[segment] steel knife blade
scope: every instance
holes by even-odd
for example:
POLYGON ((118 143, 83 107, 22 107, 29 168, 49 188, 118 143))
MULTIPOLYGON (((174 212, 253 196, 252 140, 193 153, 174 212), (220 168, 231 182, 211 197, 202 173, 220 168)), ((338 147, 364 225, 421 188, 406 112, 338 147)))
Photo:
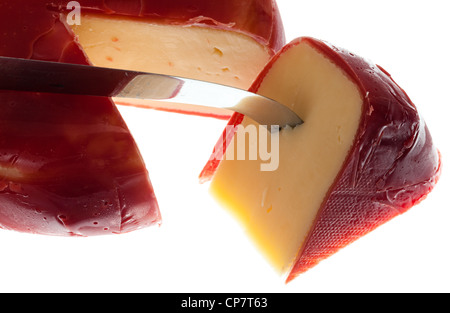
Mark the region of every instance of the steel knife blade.
POLYGON ((147 101, 157 101, 175 103, 182 108, 185 104, 238 112, 247 116, 260 124, 268 127, 275 126, 283 127, 288 126, 294 127, 303 123, 300 117, 290 109, 276 101, 248 91, 224 85, 181 77, 159 74, 83 65, 5 57, 0 57, 0 90, 8 90, 64 94, 97 96, 128 99, 139 99, 141 104, 147 101))

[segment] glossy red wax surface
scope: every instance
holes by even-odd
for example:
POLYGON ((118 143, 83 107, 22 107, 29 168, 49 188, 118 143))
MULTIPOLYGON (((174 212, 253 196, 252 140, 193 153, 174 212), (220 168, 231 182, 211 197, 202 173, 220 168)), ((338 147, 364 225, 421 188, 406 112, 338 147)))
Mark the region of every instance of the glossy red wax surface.
POLYGON ((341 171, 322 206, 307 240, 299 254, 296 262, 288 278, 288 282, 339 250, 395 217, 405 212, 425 198, 438 181, 441 171, 441 159, 438 149, 434 146, 432 138, 425 122, 421 117, 416 107, 404 90, 397 85, 389 73, 380 67, 348 51, 312 38, 302 39, 323 54, 345 71, 348 75, 359 87, 364 98, 363 111, 353 147, 341 171))
MULTIPOLYGON (((133 138, 112 101, 106 98, 0 91, 0 228, 32 233, 67 236, 86 236, 128 232, 159 223, 161 219, 159 209, 147 171, 133 138)), ((74 36, 59 13, 47 9, 48 1, 26 0, 9 1, 1 0, 0 5, 0 55, 83 64, 89 64, 82 50, 74 40, 74 36)))
MULTIPOLYGON (((307 239, 299 253, 287 280, 290 281, 347 245, 398 215, 403 213, 426 197, 436 184, 441 170, 441 161, 439 152, 434 145, 428 129, 411 100, 384 69, 352 53, 312 38, 299 38, 286 46, 276 55, 258 77, 250 90, 256 93, 264 78, 270 73, 271 67, 284 52, 300 44, 308 44, 340 67, 359 88, 364 99, 360 123, 353 146, 341 170, 322 205, 307 239)), ((220 162, 210 160, 199 177, 204 181, 211 180, 220 162)), ((236 113, 230 121, 230 125, 237 125, 242 122, 242 116, 236 113)), ((234 134, 225 130, 222 136, 229 137, 234 134)))

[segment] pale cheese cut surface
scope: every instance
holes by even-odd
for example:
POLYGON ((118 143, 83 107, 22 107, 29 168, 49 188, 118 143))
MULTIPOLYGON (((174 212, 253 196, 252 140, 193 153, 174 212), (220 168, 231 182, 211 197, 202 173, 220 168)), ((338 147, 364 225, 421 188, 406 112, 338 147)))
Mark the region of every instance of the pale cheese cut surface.
MULTIPOLYGON (((261 164, 268 163, 264 159, 239 161, 236 155, 231 160, 229 155, 220 164, 211 183, 211 192, 241 223, 249 235, 277 272, 284 274, 290 269, 310 230, 327 193, 341 169, 354 140, 359 124, 362 108, 362 96, 354 83, 349 80, 343 71, 307 44, 302 43, 284 52, 273 65, 265 77, 259 89, 259 93, 292 107, 297 114, 304 119, 305 123, 294 129, 283 129, 280 134, 279 143, 279 166, 277 171, 261 172, 261 164)), ((237 132, 231 145, 235 153, 239 147, 235 146, 238 138, 237 132)), ((243 126, 254 123, 245 118, 243 126)), ((254 141, 249 145, 258 145, 254 141)))
POLYGON ((248 89, 257 75, 271 57, 268 49, 249 36, 242 33, 226 30, 195 26, 174 25, 159 23, 146 19, 129 18, 122 16, 115 16, 86 14, 81 17, 82 25, 74 25, 72 28, 84 50, 92 63, 97 66, 158 73, 204 80, 223 84, 244 89, 248 89))

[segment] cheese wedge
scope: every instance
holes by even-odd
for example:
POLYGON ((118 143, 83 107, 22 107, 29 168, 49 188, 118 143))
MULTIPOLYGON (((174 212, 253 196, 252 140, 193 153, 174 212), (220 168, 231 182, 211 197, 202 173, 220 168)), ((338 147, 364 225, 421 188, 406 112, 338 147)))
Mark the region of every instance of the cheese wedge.
MULTIPOLYGON (((240 133, 255 122, 236 114, 229 124, 243 126, 239 128, 227 128, 223 137, 230 140, 225 145, 232 155, 225 153, 224 160, 210 160, 202 174, 202 180, 211 179, 211 192, 240 222, 267 259, 280 274, 288 274, 288 282, 343 247, 416 204, 432 189, 440 174, 440 158, 423 121, 411 101, 384 70, 351 53, 311 38, 301 38, 287 45, 262 72, 251 89, 289 106, 303 118, 306 123, 293 129, 285 128, 279 134, 279 165, 274 171, 261 171, 261 166, 266 160, 260 157, 255 160, 239 160, 236 154, 239 149, 251 150, 251 146, 258 145, 257 137, 249 138, 245 145, 237 144, 240 133)), ((225 146, 221 139, 216 148, 225 146)), ((259 128, 259 138, 265 130, 259 128)))

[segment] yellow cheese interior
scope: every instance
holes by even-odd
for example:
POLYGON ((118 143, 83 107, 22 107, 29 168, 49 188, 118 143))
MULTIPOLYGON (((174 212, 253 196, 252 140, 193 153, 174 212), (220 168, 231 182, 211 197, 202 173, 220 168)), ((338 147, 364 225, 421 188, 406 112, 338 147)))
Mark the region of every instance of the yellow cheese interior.
MULTIPOLYGON (((277 272, 283 274, 291 268, 293 262, 310 230, 329 189, 339 172, 353 143, 359 124, 362 107, 362 96, 357 88, 339 68, 307 44, 302 43, 285 52, 274 64, 262 83, 259 93, 292 107, 304 120, 304 124, 293 129, 284 129, 280 132, 279 143, 279 165, 276 171, 261 171, 262 159, 238 161, 236 156, 223 160, 220 164, 211 184, 211 192, 237 218, 277 272)), ((238 148, 236 136, 231 146, 235 153, 238 148)), ((247 140, 246 149, 258 143, 247 140)), ((246 119, 243 125, 249 125, 254 122, 246 119)))
POLYGON ((270 56, 270 51, 250 37, 241 33, 210 28, 193 26, 167 25, 144 19, 129 18, 121 16, 113 16, 86 14, 81 17, 81 25, 76 25, 72 27, 88 57, 94 65, 98 66, 159 73, 204 80, 228 85, 241 88, 248 89, 257 75, 267 62, 270 56))

